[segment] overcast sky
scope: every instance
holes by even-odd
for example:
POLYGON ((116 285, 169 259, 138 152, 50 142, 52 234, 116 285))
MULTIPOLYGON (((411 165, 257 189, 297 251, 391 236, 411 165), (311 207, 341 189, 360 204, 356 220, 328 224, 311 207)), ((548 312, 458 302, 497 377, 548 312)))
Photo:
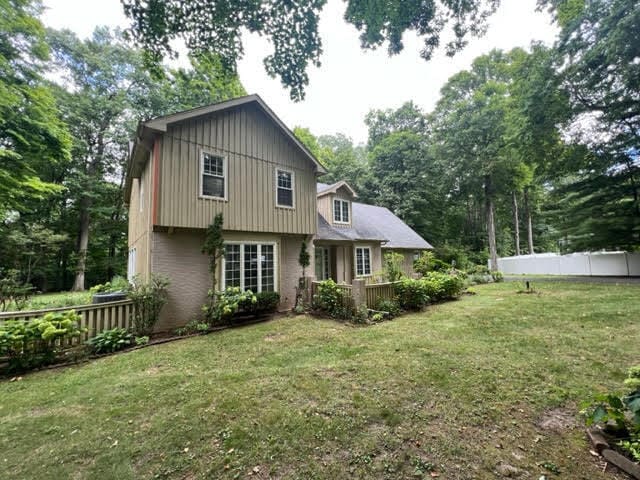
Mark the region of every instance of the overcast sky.
MULTIPOLYGON (((245 41, 245 57, 239 64, 240 78, 248 93, 258 93, 289 127, 306 126, 316 135, 340 132, 347 134, 357 142, 365 142, 368 135, 363 117, 371 109, 396 108, 406 101, 412 100, 426 111, 430 111, 438 100, 440 89, 451 75, 469 67, 474 58, 495 48, 508 49, 518 46, 527 47, 535 39, 551 45, 556 35, 556 28, 551 25, 549 15, 535 11, 536 0, 503 0, 501 8, 491 19, 489 31, 482 39, 472 39, 465 50, 451 59, 439 51, 429 63, 418 57, 422 42, 410 33, 405 36, 405 50, 399 55, 389 58, 384 48, 373 52, 360 50, 357 30, 342 20, 345 4, 339 0, 329 0, 323 11, 320 26, 323 48, 322 67, 309 70, 310 81, 304 102, 293 103, 278 79, 270 79, 263 69, 262 59, 271 51, 267 41, 257 36, 246 36, 245 41)), ((119 0, 45 0, 44 24, 51 27, 72 29, 81 37, 86 37, 99 25, 127 27, 127 22, 119 0)))

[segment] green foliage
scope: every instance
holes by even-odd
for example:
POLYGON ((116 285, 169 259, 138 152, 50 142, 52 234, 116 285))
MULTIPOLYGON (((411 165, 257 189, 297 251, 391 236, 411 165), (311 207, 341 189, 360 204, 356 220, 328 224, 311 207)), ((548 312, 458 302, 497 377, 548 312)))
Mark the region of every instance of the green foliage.
POLYGON ((430 272, 421 280, 427 287, 427 294, 431 299, 435 301, 455 299, 460 296, 464 289, 464 281, 460 276, 441 273, 439 272, 430 272))
POLYGON ((435 259, 433 251, 426 250, 421 252, 418 258, 414 261, 413 266, 415 272, 420 274, 424 276, 425 275, 432 270, 432 264, 435 259))
POLYGON ((93 353, 97 354, 112 353, 126 348, 130 346, 134 343, 139 344, 138 339, 146 338, 146 342, 142 341, 142 343, 148 343, 148 336, 144 337, 136 337, 134 340, 134 336, 131 332, 124 328, 113 328, 113 329, 102 331, 97 335, 88 340, 87 344, 88 344, 93 353))
POLYGON ((116 275, 111 281, 104 284, 99 284, 91 287, 89 291, 91 294, 104 293, 127 292, 130 286, 128 281, 124 276, 116 275))
POLYGON ((150 339, 149 336, 137 336, 134 338, 134 342, 136 346, 140 346, 148 344, 150 339))
MULTIPOLYGON (((635 366, 629 369, 627 379, 624 384, 629 387, 630 391, 624 395, 620 395, 616 393, 600 393, 595 396, 595 400, 591 402, 584 402, 582 413, 585 417, 587 425, 603 425, 607 427, 612 427, 624 437, 631 433, 636 436, 640 435, 640 366, 635 366)), ((629 445, 633 448, 633 444, 629 445)))
POLYGON ((504 281, 504 275, 499 271, 493 271, 492 273, 491 271, 491 276, 494 282, 500 282, 504 281))
POLYGON ((224 222, 222 212, 215 215, 213 222, 207 228, 205 236, 205 241, 202 248, 202 253, 209 256, 209 269, 211 274, 212 284, 212 290, 215 291, 216 285, 217 263, 220 258, 224 255, 224 247, 223 228, 224 222))
POLYGON ((19 311, 27 305, 29 299, 32 294, 33 288, 28 284, 20 282, 19 277, 19 272, 15 270, 7 270, 0 279, 0 311, 6 311, 12 307, 19 311))
POLYGON ((301 245, 300 251, 298 259, 298 263, 302 268, 302 276, 305 277, 305 270, 310 264, 310 255, 309 255, 306 242, 303 241, 301 245))
MULTIPOLYGON (((251 290, 242 291, 239 287, 227 287, 224 291, 216 292, 209 291, 209 297, 212 299, 208 305, 203 306, 203 310, 208 324, 212 326, 223 325, 230 323, 233 317, 242 307, 249 308, 250 304, 256 304, 258 300, 251 290)), ((265 303, 268 303, 268 299, 266 299, 265 303)))
POLYGON ((629 454, 636 462, 640 462, 640 434, 632 434, 628 440, 623 440, 617 443, 623 450, 629 453, 629 454))
POLYGON ((431 299, 428 294, 429 288, 425 282, 418 280, 405 278, 394 284, 394 290, 401 308, 405 310, 419 310, 428 304, 431 299))
POLYGON ((0 219, 10 210, 25 210, 25 200, 31 197, 41 201, 52 194, 61 191, 60 186, 44 179, 39 169, 50 168, 65 162, 69 157, 70 144, 68 132, 61 119, 50 89, 41 77, 49 53, 44 27, 38 18, 43 8, 38 0, 1 0, 0 5, 0 30, 3 34, 0 39, 0 139, 2 146, 0 150, 0 219))
POLYGON ((404 261, 404 257, 402 254, 394 252, 389 252, 384 254, 383 263, 384 274, 387 280, 387 281, 394 282, 400 279, 405 275, 402 269, 402 265, 404 261))
MULTIPOLYGON (((173 55, 173 40, 183 38, 191 54, 198 57, 214 50, 228 69, 234 71, 244 51, 241 34, 245 30, 269 38, 273 46, 273 53, 264 59, 265 68, 270 77, 278 76, 284 86, 289 88, 291 99, 303 100, 305 87, 308 83, 307 69, 309 65, 319 66, 322 43, 318 33, 319 16, 326 0, 298 2, 230 2, 223 7, 212 0, 171 0, 159 3, 140 0, 123 0, 124 9, 131 22, 129 34, 135 42, 143 46, 150 67, 158 70, 164 57, 173 55)), ((438 45, 442 29, 452 19, 455 38, 446 44, 446 53, 451 56, 464 47, 468 36, 479 36, 486 27, 486 19, 498 6, 499 0, 470 0, 463 2, 420 3, 396 1, 373 3, 349 0, 344 18, 361 32, 360 38, 362 48, 375 49, 386 43, 389 55, 399 54, 404 46, 402 40, 405 31, 415 31, 425 42, 420 56, 429 60, 438 45)))
POLYGON ((149 283, 143 283, 135 279, 128 291, 128 295, 133 301, 134 306, 133 315, 133 331, 135 335, 140 336, 150 335, 159 318, 161 310, 166 303, 168 294, 167 289, 170 283, 168 279, 159 275, 153 274, 149 283))
POLYGON ((280 302, 280 296, 278 292, 259 292, 250 298, 240 302, 239 308, 243 313, 252 314, 256 316, 270 313, 274 313, 277 309, 280 302))
POLYGON ((393 299, 394 300, 384 299, 380 298, 376 305, 376 310, 388 313, 390 318, 396 317, 402 313, 402 310, 397 300, 393 299))
POLYGON ((180 336, 191 335, 197 333, 207 333, 210 329, 210 325, 207 323, 201 322, 195 319, 193 319, 185 325, 174 330, 176 335, 180 336))
POLYGON ((368 308, 364 305, 360 305, 355 311, 350 319, 352 323, 362 325, 368 323, 369 317, 369 313, 368 308))
POLYGON ((66 312, 52 312, 40 317, 26 321, 22 320, 8 320, 0 325, 0 356, 6 356, 9 360, 8 371, 20 371, 35 368, 55 362, 65 343, 80 336, 87 329, 81 329, 78 324, 80 317, 75 311, 71 310, 66 312))
POLYGON ((331 279, 319 283, 318 287, 318 291, 314 298, 315 306, 320 310, 326 313, 333 318, 344 320, 350 320, 354 315, 354 309, 349 295, 344 293, 342 289, 331 279))

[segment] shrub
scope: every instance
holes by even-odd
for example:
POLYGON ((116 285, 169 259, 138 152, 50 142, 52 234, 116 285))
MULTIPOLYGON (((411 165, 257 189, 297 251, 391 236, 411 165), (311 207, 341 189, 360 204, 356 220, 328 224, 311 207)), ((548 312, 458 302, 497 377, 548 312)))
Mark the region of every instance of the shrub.
POLYGON ((376 310, 388 313, 390 318, 396 317, 396 316, 400 315, 402 311, 399 304, 397 300, 379 299, 376 305, 376 310))
POLYGON ((331 279, 319 283, 318 292, 315 296, 314 300, 317 307, 333 318, 345 320, 349 320, 353 317, 354 311, 349 298, 345 295, 340 287, 331 279))
POLYGON ((9 320, 0 325, 0 356, 5 356, 9 358, 9 371, 19 371, 34 368, 55 362, 56 358, 63 347, 70 339, 80 336, 86 329, 80 328, 78 324, 80 317, 75 311, 71 310, 66 312, 55 312, 48 313, 42 317, 29 320, 9 320))
POLYGON ((402 264, 404 260, 404 256, 402 254, 394 252, 389 252, 384 254, 384 263, 383 267, 385 276, 387 281, 394 282, 400 279, 405 275, 402 269, 402 264))
POLYGON ((128 295, 132 299, 134 304, 133 317, 133 331, 135 335, 142 336, 150 335, 159 318, 160 313, 167 300, 167 288, 170 282, 164 277, 156 275, 152 275, 151 281, 146 284, 135 281, 128 291, 128 295))
POLYGON ((134 341, 137 346, 140 346, 148 344, 150 339, 149 340, 149 336, 138 336, 136 337, 135 337, 134 341))
POLYGON ((434 259, 434 254, 430 251, 422 251, 417 260, 415 260, 413 265, 414 271, 422 275, 424 275, 431 270, 431 265, 434 259))
POLYGON ((0 278, 0 311, 7 311, 13 303, 16 310, 20 310, 24 308, 33 292, 33 288, 31 285, 24 283, 19 280, 19 272, 16 270, 8 270, 3 278, 0 278))
POLYGON ((264 314, 275 312, 280 302, 280 295, 276 292, 260 292, 255 295, 255 302, 250 298, 241 302, 239 306, 241 311, 258 316, 264 314))
POLYGON ((461 294, 464 289, 464 281, 462 278, 455 275, 445 274, 437 272, 431 272, 422 280, 426 286, 427 293, 432 300, 437 301, 457 298, 461 294))
POLYGON ((594 402, 584 402, 582 413, 585 417, 587 425, 599 424, 611 431, 620 439, 616 444, 637 460, 640 460, 640 366, 636 366, 629 369, 625 384, 630 390, 627 394, 621 395, 614 393, 597 394, 594 402))
POLYGON ((371 318, 372 322, 377 323, 384 321, 384 317, 382 313, 375 313, 371 318))
POLYGON ((505 281, 504 280, 504 275, 501 273, 503 272, 495 271, 490 273, 493 281, 497 283, 505 281))
POLYGON ((202 307, 209 325, 222 325, 230 323, 231 319, 239 310, 241 305, 253 304, 257 303, 257 297, 253 294, 251 290, 241 291, 240 287, 227 287, 224 291, 216 292, 209 291, 210 303, 202 307))
POLYGON ((124 277, 119 275, 115 275, 111 281, 104 284, 99 284, 94 286, 90 288, 89 292, 93 295, 99 293, 127 292, 130 286, 129 281, 124 277))
POLYGON ((87 343, 93 352, 97 354, 109 353, 116 352, 132 345, 134 341, 134 337, 132 333, 126 329, 122 328, 114 328, 112 329, 103 331, 94 337, 89 339, 87 343))
POLYGON ((412 279, 403 279, 393 285, 401 308, 408 310, 419 310, 429 303, 430 298, 427 292, 427 287, 423 281, 412 279))
POLYGON ((467 280, 469 284, 473 285, 490 283, 492 281, 492 277, 490 275, 484 274, 474 273, 470 275, 469 274, 468 280, 467 280))

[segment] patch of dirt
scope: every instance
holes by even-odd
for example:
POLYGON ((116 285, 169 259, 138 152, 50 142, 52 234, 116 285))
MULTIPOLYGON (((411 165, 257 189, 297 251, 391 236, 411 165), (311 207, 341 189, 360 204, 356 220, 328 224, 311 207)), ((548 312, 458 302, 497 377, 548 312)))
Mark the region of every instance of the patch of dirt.
POLYGON ((576 428, 578 423, 574 412, 566 409, 559 408, 557 409, 553 409, 545 412, 537 423, 538 427, 544 430, 559 432, 564 430, 576 428))
POLYGON ((155 375, 161 372, 161 367, 159 364, 158 366, 154 366, 147 369, 145 372, 148 375, 155 375))
POLYGON ((264 340, 269 342, 286 339, 286 336, 281 333, 276 333, 272 334, 269 334, 264 337, 264 340))

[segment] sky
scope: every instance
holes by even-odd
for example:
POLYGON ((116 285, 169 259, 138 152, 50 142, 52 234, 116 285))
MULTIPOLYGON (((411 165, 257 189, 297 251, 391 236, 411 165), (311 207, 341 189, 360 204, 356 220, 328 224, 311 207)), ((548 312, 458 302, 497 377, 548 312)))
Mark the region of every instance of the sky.
MULTIPOLYGON (((340 0, 329 0, 321 15, 320 30, 324 52, 321 58, 322 66, 309 69, 310 82, 306 90, 306 100, 297 103, 290 100, 289 92, 281 86, 279 79, 272 79, 265 72, 262 59, 271 52, 267 39, 248 34, 244 37, 245 55, 238 65, 240 79, 248 93, 258 93, 290 129, 296 126, 308 127, 314 135, 345 133, 357 143, 366 143, 367 131, 364 121, 365 115, 372 109, 397 108, 405 102, 412 100, 427 113, 433 109, 439 97, 439 91, 449 77, 461 70, 469 68, 474 58, 488 52, 493 48, 510 49, 516 47, 528 47, 532 41, 541 41, 549 45, 554 41, 557 31, 548 14, 535 11, 536 0, 502 0, 502 6, 490 19, 488 32, 484 37, 470 39, 469 46, 451 59, 439 50, 428 63, 419 57, 422 41, 410 32, 404 36, 405 48, 401 54, 389 58, 384 47, 375 51, 361 50, 357 29, 342 20, 346 4, 340 0)), ((125 28, 128 24, 119 0, 45 0, 45 11, 41 20, 49 27, 70 29, 83 38, 89 36, 97 25, 119 26, 125 28)))

